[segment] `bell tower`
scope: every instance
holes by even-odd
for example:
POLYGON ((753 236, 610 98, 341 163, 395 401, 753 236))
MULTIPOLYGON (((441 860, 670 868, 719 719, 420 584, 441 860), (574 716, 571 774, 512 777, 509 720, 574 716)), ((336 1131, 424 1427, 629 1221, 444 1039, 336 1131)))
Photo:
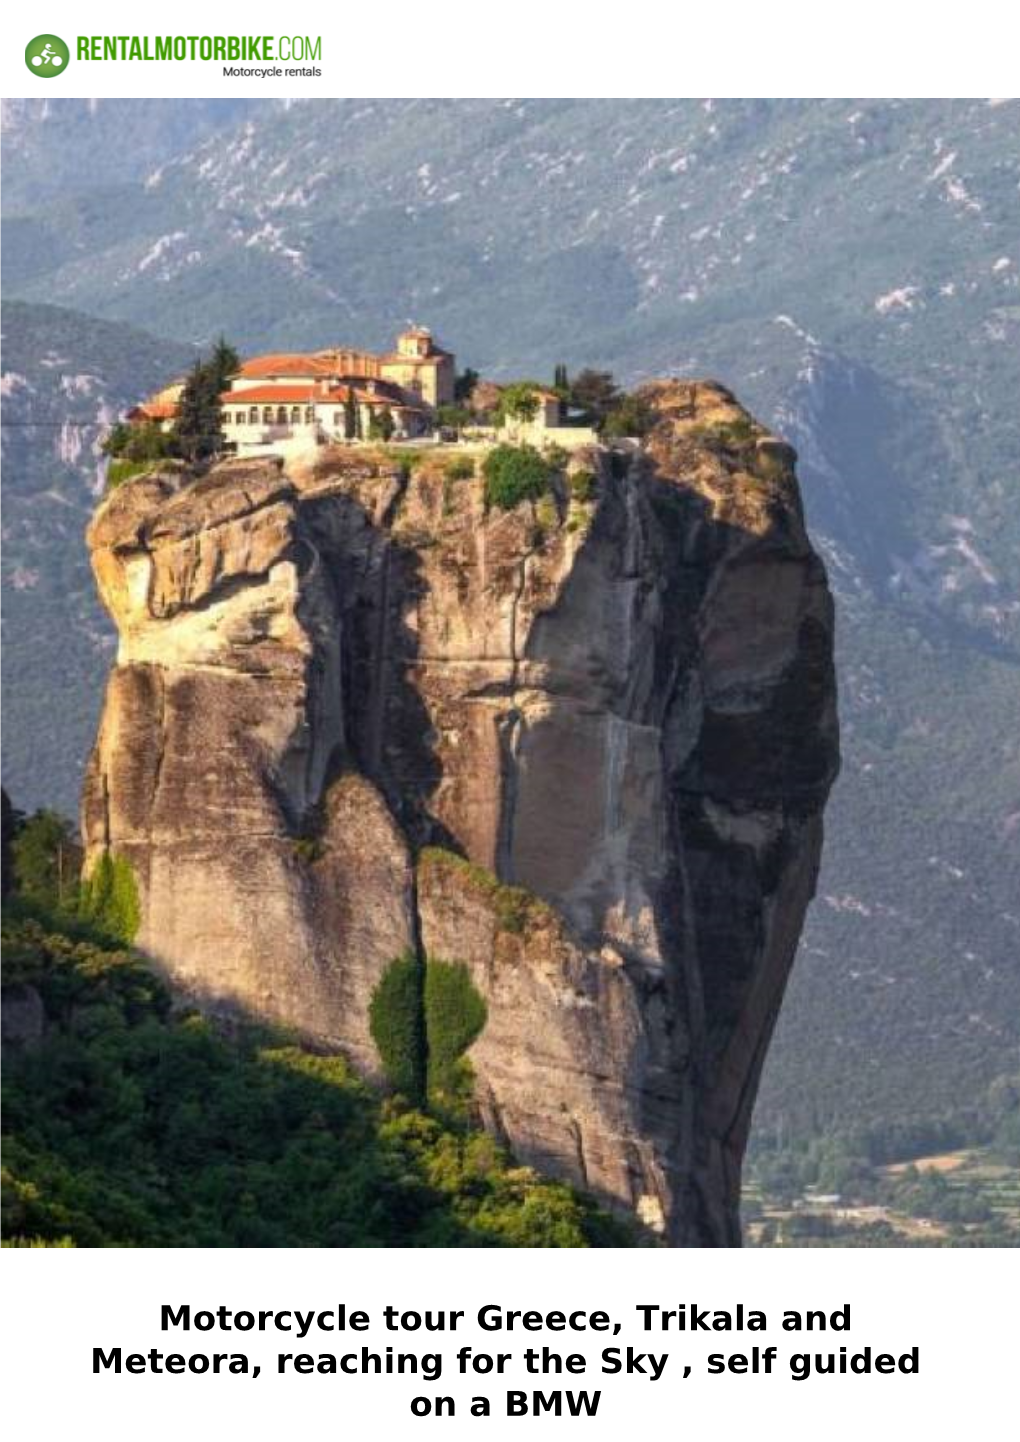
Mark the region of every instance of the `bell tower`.
POLYGON ((411 326, 397 337, 398 354, 413 359, 425 359, 432 353, 432 336, 430 331, 427 327, 411 326))

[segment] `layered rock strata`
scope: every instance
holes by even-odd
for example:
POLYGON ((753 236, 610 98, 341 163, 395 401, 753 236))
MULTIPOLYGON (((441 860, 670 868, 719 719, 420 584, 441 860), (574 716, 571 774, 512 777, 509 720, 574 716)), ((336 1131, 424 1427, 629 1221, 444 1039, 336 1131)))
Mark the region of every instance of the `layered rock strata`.
POLYGON ((285 469, 274 459, 224 461, 196 482, 171 471, 130 481, 105 500, 88 531, 94 571, 120 640, 82 803, 89 862, 108 849, 131 860, 142 902, 141 947, 201 1004, 282 1022, 378 1076, 368 1006, 387 965, 406 950, 465 963, 487 1006, 487 1025, 470 1052, 480 1116, 521 1158, 634 1212, 677 1245, 736 1244, 740 1163, 761 1066, 817 874, 824 803, 838 764, 830 597, 823 568, 805 533, 791 450, 759 429, 721 386, 659 382, 645 389, 658 421, 644 445, 573 456, 543 501, 487 510, 481 474, 458 480, 448 451, 420 459, 329 449, 285 469))

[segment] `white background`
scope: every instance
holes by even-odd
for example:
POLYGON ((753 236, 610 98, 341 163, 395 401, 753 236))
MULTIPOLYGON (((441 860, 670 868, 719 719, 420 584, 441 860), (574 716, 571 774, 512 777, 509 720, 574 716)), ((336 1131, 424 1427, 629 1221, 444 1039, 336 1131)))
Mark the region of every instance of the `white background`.
POLYGON ((10 1436, 191 1442, 236 1436, 256 1442, 293 1436, 364 1439, 519 1436, 524 1429, 568 1427, 579 1441, 645 1437, 841 1439, 967 1439, 1016 1435, 1015 1253, 898 1251, 594 1252, 359 1252, 4 1252, 6 1408, 10 1436), (283 1334, 160 1332, 160 1306, 327 1309, 342 1302, 381 1318, 381 1307, 465 1309, 467 1316, 455 1334, 360 1333, 312 1333, 302 1342, 283 1334), (455 1347, 518 1353, 541 1343, 596 1359, 606 1345, 672 1353, 660 1382, 611 1375, 532 1379, 519 1364, 503 1380, 461 1378, 455 1371, 455 1347), (355 1352, 365 1343, 376 1349, 446 1351, 451 1367, 436 1384, 411 1377, 277 1376, 277 1352, 355 1352), (244 1352, 263 1366, 260 1377, 92 1375, 92 1347, 117 1345, 138 1351, 244 1352), (593 1333, 483 1333, 471 1324, 479 1307, 489 1303, 519 1309, 603 1309, 623 1325, 619 1337, 593 1333), (919 1375, 834 1376, 792 1382, 786 1360, 792 1351, 837 1350, 841 1346, 896 1352, 920 1347, 919 1375), (738 1300, 766 1312, 769 1333, 643 1333, 635 1304, 734 1308, 738 1300), (508 1389, 602 1389, 595 1418, 506 1418, 502 1395, 508 1389), (745 1350, 773 1343, 780 1348, 775 1376, 707 1376, 703 1364, 709 1352, 745 1350), (850 1331, 790 1335, 779 1328, 784 1308, 834 1308, 850 1303, 850 1331), (456 1417, 415 1419, 409 1409, 413 1396, 436 1393, 455 1396, 456 1417), (485 1393, 495 1401, 491 1418, 471 1418, 468 1399, 485 1393))
MULTIPOLYGON (((1017 1427, 1013 1378, 1020 1253, 927 1251, 590 1252, 88 1252, 2 1251, 4 1418, 13 1436, 38 1438, 167 1439, 322 1437, 492 1436, 556 1426, 594 1441, 623 1434, 810 1439, 1005 1436, 1017 1427), (358 1307, 378 1315, 383 1305, 474 1310, 488 1301, 509 1308, 603 1308, 623 1324, 622 1334, 482 1334, 470 1325, 420 1341, 383 1330, 294 1341, 283 1334, 161 1333, 160 1303, 202 1308, 358 1307), (541 1342, 596 1358, 606 1344, 672 1352, 662 1381, 615 1377, 529 1379, 519 1364, 505 1379, 464 1379, 450 1371, 435 1385, 405 1377, 278 1377, 277 1351, 353 1351, 362 1346, 445 1351, 449 1368, 456 1345, 515 1352, 541 1342), (92 1347, 118 1345, 138 1351, 243 1351, 263 1366, 261 1377, 92 1376, 92 1347), (763 1309, 774 1323, 768 1334, 644 1334, 632 1309, 637 1302, 732 1307, 739 1301, 763 1309), (799 1384, 788 1379, 789 1352, 839 1349, 921 1350, 920 1376, 820 1377, 799 1384), (505 1389, 602 1388, 595 1419, 507 1419, 501 1415, 505 1389), (775 1376, 705 1376, 704 1357, 772 1342, 781 1348, 775 1376), (798 1338, 777 1330, 783 1307, 834 1309, 851 1306, 851 1331, 798 1338), (408 1403, 418 1393, 455 1395, 457 1418, 415 1420, 408 1403), (470 1419, 466 1400, 481 1393, 495 1400, 491 1419, 470 1419)), ((179 4, 150 11, 136 4, 9 6, 0 58, 0 88, 6 97, 110 96, 623 95, 1001 95, 1015 88, 1020 42, 1016 9, 982 0, 932 4, 728 3, 716 6, 513 3, 504 7, 450 2, 437 9, 388 0, 378 7, 248 5, 238 10, 179 4), (321 79, 302 82, 223 79, 221 63, 84 63, 75 58, 79 34, 322 34, 321 79), (72 48, 72 62, 58 79, 38 83, 24 66, 24 46, 41 31, 60 34, 72 48)))

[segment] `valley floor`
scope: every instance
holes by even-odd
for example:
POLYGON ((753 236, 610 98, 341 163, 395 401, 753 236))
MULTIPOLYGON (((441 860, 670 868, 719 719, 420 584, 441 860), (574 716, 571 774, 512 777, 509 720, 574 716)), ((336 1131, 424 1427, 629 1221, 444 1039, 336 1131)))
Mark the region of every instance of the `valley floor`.
POLYGON ((772 1193, 760 1180, 752 1179, 744 1190, 745 1243, 751 1246, 929 1247, 1020 1246, 1020 1165, 1003 1160, 993 1148, 981 1146, 936 1154, 875 1168, 872 1176, 840 1193, 824 1193, 812 1186, 795 1196, 772 1193))

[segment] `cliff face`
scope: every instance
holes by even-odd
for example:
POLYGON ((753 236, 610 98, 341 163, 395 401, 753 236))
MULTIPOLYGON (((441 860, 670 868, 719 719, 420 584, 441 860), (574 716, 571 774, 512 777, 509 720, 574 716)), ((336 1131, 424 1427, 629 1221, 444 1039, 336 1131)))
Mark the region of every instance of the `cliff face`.
POLYGON ((175 475, 136 479, 105 501, 88 533, 95 573, 121 642, 84 791, 83 826, 91 862, 106 848, 131 860, 143 901, 140 945, 201 1001, 281 1020, 377 1074, 368 1003, 389 963, 406 949, 464 963, 487 1004, 487 1024, 469 1052, 481 1116, 521 1157, 632 1209, 679 1245, 737 1243, 739 1168, 758 1076, 817 871, 823 805, 837 765, 831 604, 823 569, 805 535, 790 450, 759 431, 721 387, 664 383, 647 388, 660 420, 643 452, 591 455, 540 504, 486 512, 481 479, 450 479, 438 454, 405 473, 390 459, 330 453, 285 475, 274 461, 228 461, 186 488, 175 475))

